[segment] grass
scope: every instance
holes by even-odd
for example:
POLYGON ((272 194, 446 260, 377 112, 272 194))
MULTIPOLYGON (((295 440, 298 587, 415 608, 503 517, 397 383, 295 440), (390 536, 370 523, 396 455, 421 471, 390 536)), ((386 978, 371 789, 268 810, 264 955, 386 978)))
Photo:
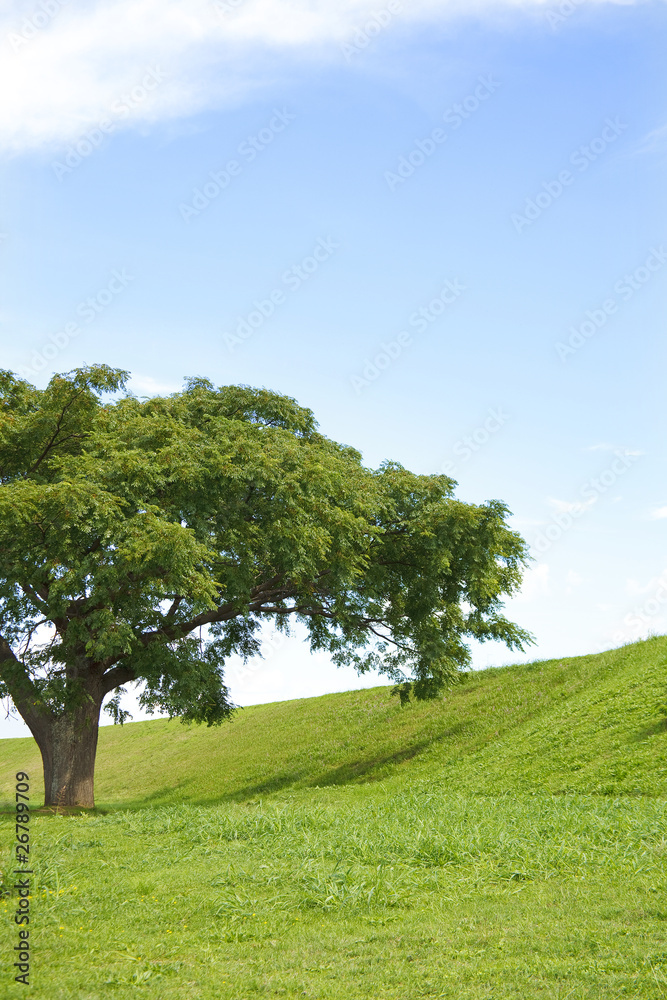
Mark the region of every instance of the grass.
MULTIPOLYGON (((34 816, 35 897, 33 901, 34 986, 24 992, 48 998, 251 998, 494 998, 667 998, 667 795, 667 728, 664 721, 667 637, 594 656, 487 671, 454 688, 443 702, 401 708, 385 688, 245 709, 231 726, 207 730, 159 720, 102 730, 96 793, 103 808, 93 815, 34 816)), ((38 773, 31 741, 2 741, 2 797, 6 803, 16 768, 38 773)), ((14 894, 0 899, 2 955, 9 955, 15 943, 14 894)), ((16 993, 6 966, 0 972, 0 997, 16 993)), ((1 816, 2 844, 12 843, 11 816, 1 816)), ((8 871, 8 846, 1 867, 8 871)))
MULTIPOLYGON (((246 708, 237 713, 232 723, 213 728, 183 725, 177 721, 158 720, 101 728, 96 779, 96 802, 103 808, 179 803, 212 804, 269 795, 280 791, 361 783, 413 780, 418 776, 435 777, 451 790, 473 793, 532 791, 667 795, 667 636, 599 654, 482 671, 451 690, 444 700, 401 707, 386 687, 246 708)), ((13 793, 13 774, 18 767, 27 770, 33 780, 33 801, 42 796, 40 755, 32 740, 1 740, 0 809, 13 793)))

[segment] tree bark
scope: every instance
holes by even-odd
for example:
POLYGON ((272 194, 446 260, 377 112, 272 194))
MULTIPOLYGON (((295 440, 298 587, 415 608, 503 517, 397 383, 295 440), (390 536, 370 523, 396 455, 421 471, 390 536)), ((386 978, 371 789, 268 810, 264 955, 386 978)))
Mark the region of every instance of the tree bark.
POLYGON ((93 698, 74 711, 45 720, 32 730, 42 756, 44 776, 45 806, 94 808, 94 774, 99 726, 99 718, 102 699, 93 698))

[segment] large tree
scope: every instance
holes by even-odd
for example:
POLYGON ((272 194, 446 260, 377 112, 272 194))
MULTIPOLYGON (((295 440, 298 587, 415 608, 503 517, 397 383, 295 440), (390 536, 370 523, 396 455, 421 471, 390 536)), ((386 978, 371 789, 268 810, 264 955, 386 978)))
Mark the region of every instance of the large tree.
POLYGON ((416 475, 389 461, 375 471, 362 466, 360 453, 318 434, 312 413, 284 395, 241 386, 214 387, 207 379, 189 379, 183 392, 142 401, 123 391, 128 373, 98 365, 55 376, 43 391, 5 371, 0 372, 0 694, 11 699, 33 734, 43 757, 46 804, 93 806, 93 777, 101 705, 122 721, 119 699, 124 684, 143 681, 142 705, 190 721, 219 723, 234 711, 224 683, 223 664, 232 655, 257 656, 261 624, 271 617, 283 629, 291 619, 307 624, 312 649, 328 650, 337 664, 351 663, 361 672, 375 667, 394 680, 402 699, 434 697, 470 662, 466 638, 495 639, 521 649, 531 636, 501 616, 500 601, 518 587, 527 555, 524 541, 506 525, 507 508, 498 500, 476 506, 456 500, 449 477, 416 475))

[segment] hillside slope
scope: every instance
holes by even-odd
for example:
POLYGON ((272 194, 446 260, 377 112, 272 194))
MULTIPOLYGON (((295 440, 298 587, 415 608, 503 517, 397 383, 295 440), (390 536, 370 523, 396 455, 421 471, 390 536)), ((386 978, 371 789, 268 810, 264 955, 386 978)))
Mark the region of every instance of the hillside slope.
MULTIPOLYGON (((232 723, 213 728, 181 725, 178 721, 157 720, 101 729, 95 796, 99 806, 242 801, 288 789, 379 781, 424 781, 484 795, 512 791, 580 792, 667 795, 667 637, 658 637, 600 654, 493 669, 471 675, 439 701, 401 706, 385 687, 247 708, 237 713, 232 723)), ((15 769, 30 772, 35 805, 41 793, 41 761, 33 740, 0 740, 0 796, 8 803, 15 769)))

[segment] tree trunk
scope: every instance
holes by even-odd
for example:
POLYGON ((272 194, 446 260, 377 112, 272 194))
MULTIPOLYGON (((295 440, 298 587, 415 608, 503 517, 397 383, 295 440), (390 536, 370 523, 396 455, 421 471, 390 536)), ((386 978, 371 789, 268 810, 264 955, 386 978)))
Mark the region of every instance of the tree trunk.
POLYGON ((41 752, 44 772, 45 806, 75 806, 89 808, 94 808, 94 774, 101 700, 94 699, 66 715, 61 715, 43 722, 33 734, 41 752))
POLYGON ((105 694, 134 677, 129 670, 113 670, 104 678, 101 671, 83 658, 76 664, 75 676, 82 686, 81 699, 77 707, 57 714, 46 704, 42 703, 39 693, 22 664, 16 657, 6 639, 0 634, 0 674, 18 711, 30 730, 40 750, 43 763, 46 806, 68 806, 94 808, 94 771, 98 737, 100 711, 105 694))

